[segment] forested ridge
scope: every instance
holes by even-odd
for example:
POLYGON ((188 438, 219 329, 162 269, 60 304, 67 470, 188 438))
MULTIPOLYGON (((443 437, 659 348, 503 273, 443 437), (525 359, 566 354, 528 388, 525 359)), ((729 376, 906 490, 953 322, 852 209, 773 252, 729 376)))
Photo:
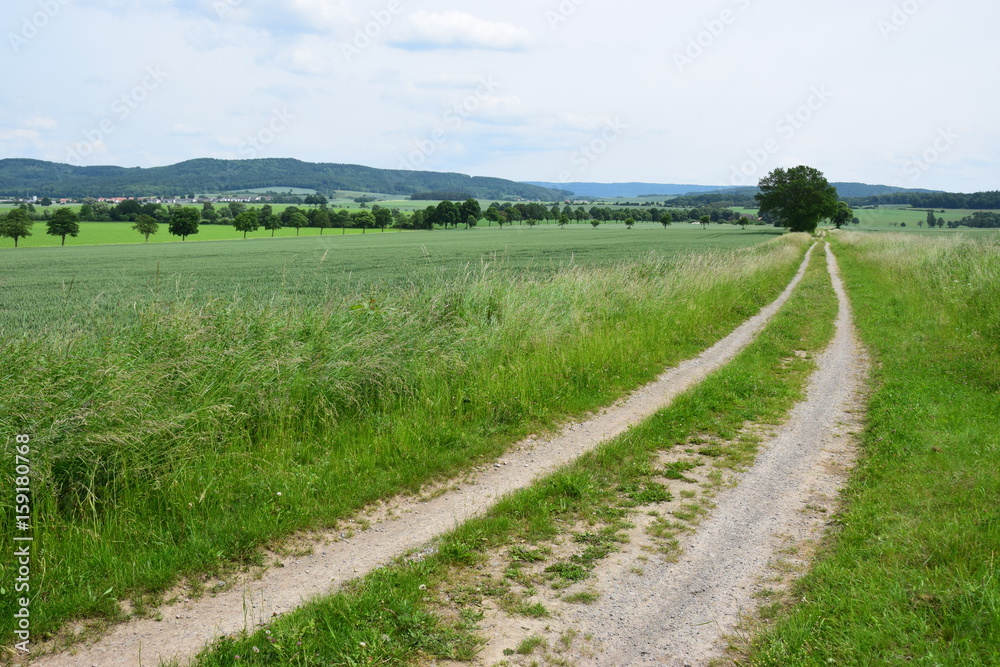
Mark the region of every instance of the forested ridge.
POLYGON ((58 197, 91 197, 124 196, 128 197, 171 196, 193 193, 225 192, 274 187, 309 188, 325 193, 341 190, 405 195, 431 191, 463 192, 479 198, 498 199, 561 200, 568 196, 567 192, 492 177, 476 177, 455 173, 377 169, 359 165, 303 162, 299 160, 271 158, 247 160, 224 160, 204 158, 162 167, 130 168, 111 166, 82 167, 30 159, 0 159, 0 194, 58 197))

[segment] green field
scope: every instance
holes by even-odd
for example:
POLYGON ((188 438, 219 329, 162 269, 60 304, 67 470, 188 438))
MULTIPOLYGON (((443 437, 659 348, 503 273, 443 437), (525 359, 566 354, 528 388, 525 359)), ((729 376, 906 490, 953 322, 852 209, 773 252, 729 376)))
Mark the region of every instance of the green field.
MULTIPOLYGON (((76 237, 67 237, 66 246, 118 245, 123 244, 146 244, 144 237, 132 229, 132 222, 80 222, 80 234, 76 237)), ((183 242, 180 237, 169 234, 167 224, 161 223, 158 232, 149 238, 149 244, 180 243, 192 244, 199 242, 221 240, 242 240, 243 234, 234 230, 231 225, 200 225, 198 234, 189 237, 183 242)), ((32 229, 32 236, 18 240, 18 249, 61 246, 61 237, 46 234, 45 222, 38 221, 32 229)), ((362 233, 361 229, 326 228, 323 232, 322 236, 362 233)), ((257 232, 248 233, 247 239, 271 239, 271 232, 260 228, 257 232)), ((295 228, 283 228, 275 232, 275 238, 296 237, 295 228)), ((298 236, 320 236, 320 228, 301 228, 298 236)), ((13 240, 4 238, 0 246, 0 252, 9 249, 13 250, 13 240)), ((368 229, 364 234, 383 233, 380 229, 368 229)), ((282 204, 274 207, 279 214, 284 208, 282 204)), ((394 233, 400 230, 386 229, 384 233, 394 233)))
MULTIPOLYGON (((666 230, 658 226, 637 227, 630 231, 617 224, 593 229, 588 225, 560 229, 550 226, 464 229, 428 232, 395 232, 320 236, 315 233, 297 238, 231 239, 232 228, 218 227, 230 235, 230 240, 125 246, 22 248, 0 252, 5 271, 0 277, 4 297, 0 302, 0 331, 6 335, 32 332, 69 319, 79 323, 90 317, 119 317, 151 303, 197 303, 218 298, 245 303, 316 305, 347 300, 380 299, 393 290, 418 285, 422 287, 490 270, 546 276, 570 266, 603 266, 656 253, 665 256, 692 252, 745 247, 780 236, 781 231, 769 228, 703 230, 682 224, 666 230)), ((103 228, 121 223, 90 223, 103 228)))
MULTIPOLYGON (((925 223, 927 214, 925 209, 912 209, 905 207, 883 207, 879 208, 862 208, 854 209, 855 216, 860 220, 858 227, 851 225, 851 229, 870 231, 895 231, 916 232, 921 231, 927 233, 948 232, 953 233, 957 231, 976 234, 989 234, 997 231, 988 229, 972 229, 965 227, 956 230, 945 228, 928 228, 925 223), (899 226, 905 222, 905 228, 899 226)), ((942 218, 947 222, 956 222, 972 214, 974 210, 956 209, 943 210, 937 209, 935 215, 942 218)), ((734 207, 732 209, 742 213, 757 213, 757 209, 734 207)))

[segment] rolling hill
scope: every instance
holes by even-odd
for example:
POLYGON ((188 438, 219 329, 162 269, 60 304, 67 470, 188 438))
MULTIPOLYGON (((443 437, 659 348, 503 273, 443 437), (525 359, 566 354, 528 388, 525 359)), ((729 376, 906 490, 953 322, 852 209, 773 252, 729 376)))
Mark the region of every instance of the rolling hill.
POLYGON ((472 177, 465 174, 377 169, 358 165, 304 162, 296 159, 265 159, 239 160, 195 159, 168 166, 150 168, 107 166, 82 167, 37 160, 13 158, 0 160, 0 194, 63 197, 110 196, 167 196, 185 193, 214 193, 273 187, 310 188, 326 194, 339 190, 385 193, 404 196, 431 191, 459 192, 486 199, 562 200, 571 193, 561 189, 553 189, 491 177, 472 177))
MULTIPOLYGON (((649 183, 636 182, 608 183, 576 182, 560 183, 525 181, 529 184, 549 188, 561 188, 571 191, 575 196, 608 198, 621 197, 638 197, 642 195, 654 195, 673 196, 724 193, 752 197, 756 191, 755 187, 712 186, 702 185, 649 183)), ((889 186, 847 182, 833 182, 841 197, 864 197, 901 192, 927 193, 936 191, 921 189, 909 189, 889 186)))

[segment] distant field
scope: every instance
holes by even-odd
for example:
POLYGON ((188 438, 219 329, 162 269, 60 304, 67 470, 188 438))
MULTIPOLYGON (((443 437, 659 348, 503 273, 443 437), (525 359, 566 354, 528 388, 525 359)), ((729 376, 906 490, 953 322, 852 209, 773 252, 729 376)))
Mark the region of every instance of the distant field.
MULTIPOLYGON (((67 237, 66 246, 81 246, 131 244, 145 244, 145 237, 132 229, 132 222, 82 222, 79 237, 67 237)), ((188 237, 186 241, 170 234, 166 223, 161 223, 158 232, 149 238, 149 245, 171 243, 193 244, 199 242, 225 240, 243 240, 243 232, 237 232, 231 225, 200 225, 198 234, 188 237)), ((46 234, 45 222, 36 222, 32 230, 32 236, 19 240, 19 248, 34 248, 60 246, 60 238, 46 234)), ((271 238, 271 232, 261 228, 256 232, 248 233, 247 240, 271 238)), ((284 228, 275 232, 275 237, 296 237, 295 228, 284 228)), ((302 228, 299 232, 299 236, 320 236, 319 228, 302 228)), ((13 250, 13 240, 0 238, 0 254, 5 250, 13 250)), ((343 230, 339 228, 328 228, 322 231, 324 236, 335 234, 340 236, 343 230)), ((347 234, 362 234, 362 229, 346 229, 347 234)), ((383 233, 378 229, 368 229, 366 234, 378 234, 383 233)), ((399 230, 386 229, 385 233, 398 233, 399 230)))
MULTIPOLYGON (((428 232, 331 234, 319 236, 316 229, 304 230, 301 237, 243 240, 229 227, 202 227, 224 235, 227 240, 126 246, 26 248, 0 250, 5 269, 0 281, 4 297, 0 304, 0 333, 27 332, 69 318, 115 313, 150 301, 171 302, 219 298, 268 303, 302 299, 310 303, 365 297, 402 285, 426 284, 480 270, 486 264, 515 271, 548 274, 570 264, 603 266, 654 252, 669 255, 750 246, 781 235, 781 230, 766 228, 740 230, 729 227, 706 230, 686 225, 665 230, 657 225, 638 226, 630 232, 618 224, 594 228, 582 226, 552 227, 479 228, 428 232)), ((88 223, 101 228, 123 223, 88 223)))
MULTIPOLYGON (((132 229, 133 222, 82 222, 80 234, 76 237, 67 237, 66 246, 82 246, 128 244, 145 244, 144 237, 132 229)), ((161 223, 158 232, 149 238, 149 244, 180 243, 190 244, 208 241, 231 240, 243 240, 243 232, 238 232, 230 225, 200 224, 198 234, 188 237, 186 241, 169 233, 167 223, 161 223)), ((314 227, 303 227, 297 234, 295 228, 283 228, 275 232, 274 238, 363 234, 400 233, 398 229, 386 228, 384 232, 377 228, 370 228, 363 232, 359 229, 333 227, 322 230, 314 227)), ((61 237, 47 235, 44 221, 37 221, 32 229, 32 236, 18 240, 18 248, 60 247, 61 237)), ((272 239, 272 232, 262 228, 255 232, 248 233, 246 239, 272 239)), ((0 252, 14 249, 13 240, 4 238, 0 242, 0 252)), ((493 225, 482 219, 477 230, 497 229, 493 225)), ((591 229, 589 222, 579 223, 573 222, 567 227, 591 229)), ((600 224, 604 229, 621 227, 621 223, 605 222, 600 224)), ((515 228, 528 229, 522 222, 505 226, 505 231, 515 228)), ((291 205, 272 205, 274 212, 279 214, 291 205)), ((541 221, 537 228, 555 227, 554 221, 541 221)), ((645 224, 636 228, 645 227, 660 229, 659 225, 645 224)), ((382 206, 395 207, 396 202, 383 202, 382 206)), ((413 206, 408 209, 399 205, 405 210, 422 209, 426 206, 413 206)), ((454 230, 441 231, 446 234, 465 229, 454 230)), ((346 207, 337 206, 335 210, 346 207)))
MULTIPOLYGON (((920 223, 925 223, 927 214, 925 209, 891 208, 866 209, 854 209, 855 215, 861 221, 857 227, 851 226, 852 229, 870 230, 921 231, 920 223), (907 223, 905 228, 899 226, 900 223, 907 223)), ((935 209, 935 216, 944 218, 946 222, 958 221, 972 214, 974 210, 956 209, 947 209, 943 212, 939 209, 935 209)), ((757 209, 734 207, 732 209, 742 213, 756 213, 757 209)), ((971 230, 964 226, 961 231, 977 233, 989 233, 997 230, 971 230)), ((924 225, 923 232, 938 231, 938 228, 931 230, 924 225)), ((946 229, 940 231, 952 232, 957 231, 946 229)))

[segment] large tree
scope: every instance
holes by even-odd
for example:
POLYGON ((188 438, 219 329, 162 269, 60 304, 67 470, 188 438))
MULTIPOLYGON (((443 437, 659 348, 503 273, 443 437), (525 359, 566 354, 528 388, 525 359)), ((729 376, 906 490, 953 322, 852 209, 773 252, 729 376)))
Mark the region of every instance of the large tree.
POLYGON ((17 248, 19 238, 23 238, 31 235, 31 228, 34 222, 23 209, 17 208, 10 211, 6 216, 0 214, 0 237, 12 238, 17 248))
POLYGON ((835 213, 831 218, 832 221, 837 229, 841 229, 842 226, 850 224, 854 216, 854 213, 848 203, 840 200, 837 204, 837 208, 835 213))
POLYGON ((447 229, 449 225, 457 226, 462 219, 460 209, 454 202, 448 200, 444 200, 437 205, 435 213, 435 223, 440 224, 447 229))
MULTIPOLYGON (((296 236, 298 236, 301 228, 307 226, 309 222, 307 216, 297 209, 289 216, 287 221, 285 224, 296 229, 296 236)), ((283 213, 282 219, 284 222, 285 218, 283 213)), ((286 211, 292 208, 294 207, 289 207, 286 211)))
POLYGON ((243 232, 243 238, 245 239, 248 232, 255 232, 259 227, 259 221, 257 209, 247 209, 236 215, 233 222, 233 226, 237 232, 243 232))
POLYGON ((311 210, 307 217, 309 218, 311 225, 320 228, 320 235, 323 235, 324 230, 332 226, 328 210, 316 208, 311 210))
POLYGON ((186 236, 197 234, 201 215, 198 209, 194 207, 178 207, 171 212, 168 229, 169 233, 173 235, 182 237, 182 241, 186 240, 186 236))
POLYGON ((131 228, 144 235, 147 243, 150 235, 157 233, 159 225, 151 215, 141 214, 136 219, 135 223, 131 228))
MULTIPOLYGON (((481 206, 478 200, 470 198, 460 205, 460 219, 467 222, 471 215, 477 222, 482 216, 481 206)), ((542 214, 548 214, 548 210, 542 210, 542 214)))
POLYGON ((355 227, 361 227, 363 235, 368 227, 374 227, 376 222, 374 215, 370 211, 362 210, 351 214, 352 221, 355 227))
POLYGON ((67 235, 74 237, 78 236, 79 232, 79 220, 77 214, 73 212, 70 208, 60 208, 55 213, 51 219, 47 221, 47 234, 61 237, 61 245, 65 245, 65 239, 67 235))
POLYGON ((392 213, 389 209, 381 207, 373 211, 373 216, 375 220, 375 226, 379 227, 383 233, 386 227, 392 225, 392 213))
POLYGON ((263 217, 263 226, 266 230, 270 230, 272 233, 272 237, 274 237, 276 231, 282 229, 282 222, 280 217, 273 214, 263 217))
POLYGON ((820 221, 825 218, 833 218, 837 214, 838 196, 836 190, 818 169, 806 166, 799 166, 786 170, 779 167, 759 181, 759 192, 755 197, 759 203, 761 213, 769 213, 778 218, 782 225, 794 232, 814 232, 820 221))

